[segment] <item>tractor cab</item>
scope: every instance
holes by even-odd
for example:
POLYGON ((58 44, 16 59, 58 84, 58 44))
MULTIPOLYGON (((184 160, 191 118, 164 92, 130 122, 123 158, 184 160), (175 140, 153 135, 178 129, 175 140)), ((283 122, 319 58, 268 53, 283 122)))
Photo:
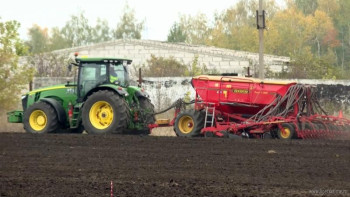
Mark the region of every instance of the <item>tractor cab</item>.
POLYGON ((111 84, 122 87, 129 87, 129 76, 128 72, 127 65, 131 64, 132 60, 115 58, 76 58, 75 65, 79 67, 78 78, 77 76, 78 82, 77 81, 78 87, 77 91, 78 93, 78 98, 84 98, 90 91, 98 86, 106 84, 111 84))

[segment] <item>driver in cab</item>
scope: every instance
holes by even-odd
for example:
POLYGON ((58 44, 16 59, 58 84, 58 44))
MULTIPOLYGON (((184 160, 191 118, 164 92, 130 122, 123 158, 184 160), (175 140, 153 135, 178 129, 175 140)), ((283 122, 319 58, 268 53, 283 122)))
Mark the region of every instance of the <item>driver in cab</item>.
POLYGON ((110 82, 116 84, 120 83, 119 82, 118 79, 118 75, 117 74, 114 70, 114 67, 112 66, 110 66, 109 70, 110 82))

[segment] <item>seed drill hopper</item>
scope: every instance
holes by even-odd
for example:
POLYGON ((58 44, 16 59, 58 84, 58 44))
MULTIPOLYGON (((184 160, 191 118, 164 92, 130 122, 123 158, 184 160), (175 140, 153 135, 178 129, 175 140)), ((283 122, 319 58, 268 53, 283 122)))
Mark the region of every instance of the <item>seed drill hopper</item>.
MULTIPOLYGON (((216 76, 202 75, 192 78, 192 85, 196 92, 194 104, 194 109, 190 110, 182 111, 177 110, 176 116, 172 123, 175 131, 178 136, 206 136, 233 137, 240 136, 252 138, 271 138, 288 139, 297 138, 301 139, 310 138, 340 138, 349 137, 350 129, 350 120, 342 117, 342 115, 336 116, 327 115, 320 105, 316 96, 316 88, 311 85, 298 84, 295 82, 271 81, 263 81, 252 78, 245 78, 230 76, 216 76)), ((151 125, 152 128, 159 125, 151 125)))

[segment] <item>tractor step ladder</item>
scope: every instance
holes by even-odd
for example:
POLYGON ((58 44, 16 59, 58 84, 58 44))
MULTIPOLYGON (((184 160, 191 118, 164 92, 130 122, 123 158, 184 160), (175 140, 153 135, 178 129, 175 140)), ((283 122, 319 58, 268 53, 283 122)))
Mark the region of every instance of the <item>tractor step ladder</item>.
POLYGON ((76 125, 72 128, 77 128, 79 126, 78 123, 79 120, 78 120, 81 108, 81 106, 76 107, 76 105, 73 109, 72 120, 72 125, 76 125))
POLYGON ((212 127, 214 126, 215 110, 215 103, 208 103, 208 104, 205 108, 205 115, 204 128, 208 127, 212 127))

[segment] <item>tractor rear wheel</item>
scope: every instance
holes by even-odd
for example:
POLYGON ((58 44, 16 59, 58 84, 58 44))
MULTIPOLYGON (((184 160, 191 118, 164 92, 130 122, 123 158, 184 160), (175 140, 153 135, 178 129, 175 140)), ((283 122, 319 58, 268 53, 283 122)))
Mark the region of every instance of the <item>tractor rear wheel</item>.
POLYGON ((56 112, 54 108, 50 105, 44 102, 37 102, 30 106, 24 113, 24 119, 23 121, 25 130, 30 133, 34 133, 38 134, 54 132, 58 129, 59 125, 56 112))
POLYGON ((127 127, 129 117, 125 100, 121 96, 114 92, 106 90, 101 90, 96 92, 89 96, 83 107, 82 114, 82 122, 85 129, 88 133, 97 134, 118 133, 122 133, 127 127))
POLYGON ((143 98, 139 98, 139 104, 142 111, 141 118, 142 118, 145 125, 145 129, 149 131, 148 124, 154 124, 155 122, 154 110, 154 106, 149 99, 145 98, 141 97, 143 98))
POLYGON ((279 128, 277 132, 277 135, 279 139, 291 139, 296 138, 296 133, 293 125, 289 123, 284 123, 281 125, 282 129, 279 128))
POLYGON ((178 114, 175 120, 175 124, 174 126, 175 132, 177 136, 186 137, 192 137, 199 136, 202 128, 204 127, 204 122, 205 116, 202 112, 194 110, 188 110, 190 111, 185 111, 178 114))

